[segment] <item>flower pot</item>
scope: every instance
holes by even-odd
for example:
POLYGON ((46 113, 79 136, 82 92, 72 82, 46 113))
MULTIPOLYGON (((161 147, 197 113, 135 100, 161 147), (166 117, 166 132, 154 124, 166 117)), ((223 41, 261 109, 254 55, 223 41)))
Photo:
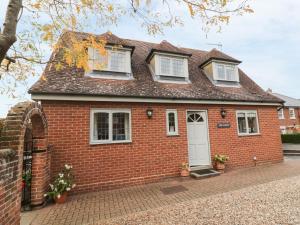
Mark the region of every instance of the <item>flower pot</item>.
POLYGON ((189 176, 189 171, 187 170, 181 170, 181 175, 182 177, 186 177, 189 176))
POLYGON ((60 204, 62 204, 66 202, 67 198, 67 192, 65 192, 61 194, 60 197, 61 198, 56 197, 54 198, 55 202, 55 203, 60 204))
POLYGON ((216 162, 215 167, 217 168, 215 169, 223 173, 225 169, 225 164, 224 163, 216 162))

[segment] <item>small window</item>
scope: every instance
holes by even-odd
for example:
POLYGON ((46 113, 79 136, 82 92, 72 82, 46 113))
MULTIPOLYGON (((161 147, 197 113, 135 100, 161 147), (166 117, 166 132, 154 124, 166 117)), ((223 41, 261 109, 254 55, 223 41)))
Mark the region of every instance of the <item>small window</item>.
POLYGON ((90 133, 91 135, 90 139, 92 144, 110 143, 121 142, 131 142, 131 117, 130 110, 102 110, 93 109, 91 112, 91 126, 90 124, 91 129, 90 133))
POLYGON ((184 77, 186 76, 184 70, 184 60, 183 58, 169 57, 161 56, 160 59, 160 74, 158 75, 167 76, 184 77))
POLYGON ((225 81, 232 81, 237 82, 239 81, 238 77, 238 73, 235 65, 229 65, 220 63, 216 63, 216 73, 215 78, 216 80, 225 81))
POLYGON ((238 133, 240 135, 250 135, 259 134, 259 126, 258 122, 257 111, 237 111, 237 115, 238 133))
POLYGON ((106 71, 122 73, 131 73, 131 64, 130 51, 128 50, 122 50, 106 49, 106 51, 104 54, 100 54, 97 50, 93 48, 89 48, 88 50, 89 56, 89 66, 92 71, 106 71))
POLYGON ((282 107, 278 112, 278 118, 280 119, 284 119, 284 110, 282 107))
POLYGON ((167 124, 167 135, 171 136, 174 135, 178 135, 178 125, 177 110, 171 110, 167 109, 166 114, 167 120, 166 118, 167 124))
POLYGON ((296 119, 295 112, 294 108, 289 108, 289 113, 290 119, 296 119))

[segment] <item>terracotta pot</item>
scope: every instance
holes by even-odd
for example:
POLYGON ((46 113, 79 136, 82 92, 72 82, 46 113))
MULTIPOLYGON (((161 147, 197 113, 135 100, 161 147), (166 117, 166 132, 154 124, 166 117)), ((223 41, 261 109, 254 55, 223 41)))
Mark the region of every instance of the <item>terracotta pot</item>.
POLYGON ((215 165, 217 170, 223 172, 224 172, 225 168, 225 164, 224 163, 216 162, 216 164, 215 165))
POLYGON ((189 176, 189 171, 187 170, 181 170, 181 175, 182 177, 186 177, 189 176))
POLYGON ((67 198, 67 192, 65 192, 61 194, 60 198, 55 197, 55 199, 54 197, 55 203, 60 204, 62 204, 66 202, 67 198))

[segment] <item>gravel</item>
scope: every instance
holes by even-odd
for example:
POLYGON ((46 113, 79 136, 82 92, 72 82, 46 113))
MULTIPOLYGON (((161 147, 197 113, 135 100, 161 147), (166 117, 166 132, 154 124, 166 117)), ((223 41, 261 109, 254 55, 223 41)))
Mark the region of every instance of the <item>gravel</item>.
POLYGON ((300 224, 300 176, 279 180, 242 189, 186 202, 128 215, 123 217, 120 217, 105 221, 101 221, 97 224, 106 225, 139 225, 143 224, 147 225, 168 224, 172 225, 193 224, 217 225, 221 224, 236 225, 250 225, 254 224, 265 225, 279 225, 300 224))

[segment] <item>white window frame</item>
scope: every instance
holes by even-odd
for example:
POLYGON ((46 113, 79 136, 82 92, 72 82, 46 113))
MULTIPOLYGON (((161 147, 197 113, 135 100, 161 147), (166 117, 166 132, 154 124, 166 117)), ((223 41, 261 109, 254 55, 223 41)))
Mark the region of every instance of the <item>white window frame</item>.
POLYGON ((178 77, 187 78, 188 76, 188 63, 186 58, 182 57, 178 57, 166 55, 158 55, 157 62, 158 60, 158 70, 155 71, 158 71, 157 75, 161 76, 178 77), (170 73, 162 73, 161 64, 161 60, 164 58, 166 58, 170 60, 170 73), (174 74, 173 68, 173 64, 175 60, 182 60, 183 64, 182 65, 182 74, 174 74))
POLYGON ((131 110, 129 109, 91 109, 90 112, 90 144, 105 144, 124 143, 128 143, 132 142, 131 121, 131 110), (112 118, 113 113, 129 113, 129 139, 127 140, 113 140, 113 116, 112 118), (94 118, 95 113, 100 113, 98 112, 108 113, 109 115, 109 139, 107 140, 94 140, 93 134, 94 132, 94 118))
POLYGON ((296 119, 295 109, 293 108, 289 108, 289 115, 290 119, 296 119), (292 111, 292 116, 291 114, 292 111))
POLYGON ((239 78, 238 67, 236 64, 225 63, 221 62, 213 62, 213 74, 214 80, 220 81, 235 82, 239 82, 239 78), (227 72, 226 67, 233 67, 234 79, 232 80, 230 80, 229 81, 227 72), (225 78, 220 78, 218 71, 218 68, 219 66, 223 66, 224 68, 225 78))
POLYGON ((100 58, 101 57, 103 56, 99 54, 95 48, 88 47, 89 61, 89 66, 91 70, 106 71, 112 72, 129 73, 131 74, 132 73, 131 68, 131 51, 128 49, 106 49, 106 55, 102 57, 107 57, 107 65, 103 64, 102 65, 100 61, 98 63, 96 54, 98 54, 100 58), (116 70, 112 70, 111 67, 111 56, 112 52, 115 52, 124 54, 125 56, 124 68, 122 69, 116 70), (104 67, 102 68, 97 68, 98 64, 100 67, 101 65, 104 67))
POLYGON ((178 128, 178 117, 177 110, 175 109, 166 109, 166 122, 167 136, 174 136, 179 135, 178 128), (175 125, 175 131, 173 132, 169 132, 169 113, 174 113, 175 125))
POLYGON ((260 130, 258 114, 257 110, 237 110, 236 113, 236 118, 237 128, 238 136, 251 136, 260 135, 260 130), (249 133, 248 117, 247 116, 248 113, 254 113, 256 114, 257 126, 257 133, 249 133), (238 114, 241 113, 245 113, 246 123, 246 127, 247 133, 240 133, 239 129, 238 118, 238 114))
POLYGON ((282 120, 283 119, 285 119, 284 112, 284 108, 281 108, 278 112, 278 118, 282 120))

